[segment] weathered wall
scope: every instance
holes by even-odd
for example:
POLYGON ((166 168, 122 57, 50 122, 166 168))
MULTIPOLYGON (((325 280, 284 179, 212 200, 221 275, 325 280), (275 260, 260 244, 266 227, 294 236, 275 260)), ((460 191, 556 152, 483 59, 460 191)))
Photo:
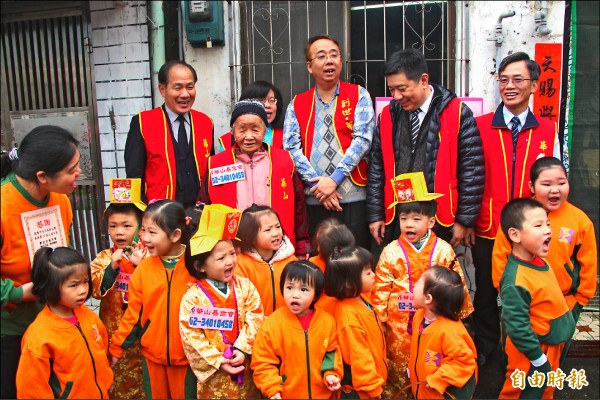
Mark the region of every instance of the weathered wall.
POLYGON ((231 112, 230 51, 230 22, 228 18, 230 3, 224 2, 223 10, 225 46, 214 45, 210 48, 201 47, 195 48, 188 43, 185 28, 183 38, 185 60, 196 69, 198 76, 198 82, 196 86, 196 98, 193 108, 206 114, 213 119, 215 126, 215 138, 219 137, 230 130, 229 123, 231 112))
POLYGON ((533 58, 536 43, 562 43, 564 26, 564 1, 547 1, 547 26, 552 30, 549 36, 539 36, 534 34, 535 26, 534 16, 542 2, 538 1, 471 1, 460 3, 468 9, 468 25, 469 33, 468 37, 469 69, 469 91, 468 96, 484 98, 484 113, 496 110, 495 95, 497 90, 496 73, 496 49, 495 42, 486 39, 494 37, 498 16, 507 11, 514 10, 516 15, 502 20, 502 30, 505 37, 502 47, 501 59, 511 52, 522 51, 526 52, 533 58))
MULTIPOLYGON (((147 14, 146 1, 90 1, 93 52, 92 56, 95 77, 100 143, 105 191, 108 186, 109 178, 126 177, 123 154, 131 117, 143 110, 152 108, 152 94, 150 78, 147 14), (114 110, 116 128, 113 132, 109 114, 110 109, 114 110)), ((109 199, 107 191, 104 198, 109 199)))

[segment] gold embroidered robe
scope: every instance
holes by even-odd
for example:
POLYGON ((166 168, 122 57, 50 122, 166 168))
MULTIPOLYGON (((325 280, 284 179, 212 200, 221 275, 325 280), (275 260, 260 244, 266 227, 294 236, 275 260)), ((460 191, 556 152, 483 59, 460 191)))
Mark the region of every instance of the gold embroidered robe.
MULTIPOLYGON (((101 293, 101 285, 106 268, 110 268, 112 253, 112 249, 107 249, 100 252, 95 259, 91 262, 92 284, 92 293, 93 297, 100 300, 100 305, 99 316, 106 327, 108 333, 108 337, 112 338, 124 313, 123 305, 125 304, 124 297, 124 293, 114 289, 114 284, 108 291, 101 293)), ((134 399, 145 398, 142 377, 141 350, 139 340, 134 345, 126 351, 122 357, 113 369, 115 378, 113 390, 110 393, 112 398, 134 399)))
MULTIPOLYGON (((197 399, 206 399, 259 398, 260 394, 253 382, 250 367, 250 356, 256 335, 264 318, 263 307, 258 292, 253 284, 247 278, 235 276, 229 283, 229 296, 233 296, 232 287, 237 301, 239 334, 233 345, 247 355, 245 362, 244 382, 241 386, 232 380, 229 374, 220 369, 223 353, 229 345, 225 343, 220 330, 216 329, 203 329, 190 327, 189 322, 192 306, 198 306, 213 307, 211 301, 201 289, 195 284, 189 287, 181 302, 180 311, 180 329, 183 346, 191 367, 198 380, 197 387, 197 399)), ((216 307, 224 307, 226 301, 221 297, 213 296, 216 307)))
MULTIPOLYGON (((418 253, 401 235, 402 248, 396 239, 386 246, 382 252, 376 270, 375 282, 371 294, 371 302, 381 322, 386 324, 386 335, 388 366, 388 377, 387 382, 384 386, 383 398, 405 398, 410 391, 402 390, 409 382, 406 372, 410 351, 411 335, 407 331, 410 312, 399 310, 399 294, 410 292, 407 257, 410 264, 410 273, 413 287, 426 269, 433 265, 448 267, 452 266, 456 257, 451 246, 430 231, 430 237, 418 253)), ((461 314, 461 318, 465 318, 473 311, 473 307, 460 265, 457 261, 453 269, 461 276, 465 290, 465 301, 461 314)))

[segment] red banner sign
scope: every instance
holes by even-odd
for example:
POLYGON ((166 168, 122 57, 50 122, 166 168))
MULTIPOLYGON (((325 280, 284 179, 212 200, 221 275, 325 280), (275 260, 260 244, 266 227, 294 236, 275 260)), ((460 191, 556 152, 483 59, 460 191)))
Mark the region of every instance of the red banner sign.
POLYGON ((533 110, 534 114, 548 118, 557 123, 559 118, 560 106, 562 66, 562 44, 558 43, 536 43, 535 48, 535 59, 541 68, 541 73, 536 92, 534 93, 533 110))

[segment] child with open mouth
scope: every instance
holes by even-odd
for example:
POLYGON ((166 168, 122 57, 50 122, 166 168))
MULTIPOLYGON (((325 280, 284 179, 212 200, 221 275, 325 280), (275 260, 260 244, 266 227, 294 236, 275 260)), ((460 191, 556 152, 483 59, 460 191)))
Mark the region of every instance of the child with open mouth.
POLYGON ((333 317, 320 308, 314 308, 322 293, 324 284, 323 272, 311 262, 302 260, 289 262, 281 273, 280 289, 284 299, 285 307, 280 307, 266 319, 260 329, 255 342, 251 367, 254 372, 254 381, 263 394, 270 399, 295 398, 329 398, 341 388, 340 382, 343 372, 342 360, 336 337, 336 325, 333 317))
POLYGON ((249 279, 233 275, 237 265, 237 254, 232 242, 236 235, 242 211, 222 205, 205 205, 201 210, 198 206, 191 214, 190 229, 195 232, 186 248, 186 267, 190 274, 197 279, 195 284, 191 285, 181 301, 179 317, 180 330, 184 350, 197 379, 196 398, 200 399, 233 398, 257 398, 258 394, 252 380, 249 368, 250 358, 256 334, 263 320, 263 309, 258 292, 249 279))

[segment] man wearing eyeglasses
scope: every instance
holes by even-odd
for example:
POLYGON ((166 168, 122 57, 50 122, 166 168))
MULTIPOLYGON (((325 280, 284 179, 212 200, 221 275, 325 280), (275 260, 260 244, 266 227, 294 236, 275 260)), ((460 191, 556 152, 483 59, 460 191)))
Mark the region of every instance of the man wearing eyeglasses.
POLYGON ((501 62, 498 69, 498 84, 502 102, 494 112, 476 118, 482 141, 485 165, 485 187, 480 212, 475 225, 477 238, 472 248, 473 259, 476 273, 476 289, 473 319, 476 336, 475 343, 477 348, 479 365, 483 365, 498 348, 500 336, 499 313, 497 302, 498 293, 492 282, 492 252, 496 235, 498 231, 501 210, 508 201, 515 198, 533 196, 528 187, 530 168, 537 158, 548 156, 560 158, 560 147, 555 123, 548 119, 534 115, 529 108, 530 97, 537 90, 541 67, 524 52, 518 52, 505 57, 501 62))
POLYGON ((329 36, 321 35, 310 38, 305 48, 306 64, 315 81, 316 86, 294 97, 286 111, 283 140, 285 149, 290 151, 297 170, 306 186, 306 200, 309 222, 309 233, 311 238, 319 222, 333 215, 343 221, 354 234, 357 245, 368 248, 370 243, 369 231, 365 216, 365 209, 367 168, 366 157, 371 145, 374 123, 374 111, 369 92, 364 87, 339 80, 342 69, 342 57, 339 43, 329 36))

